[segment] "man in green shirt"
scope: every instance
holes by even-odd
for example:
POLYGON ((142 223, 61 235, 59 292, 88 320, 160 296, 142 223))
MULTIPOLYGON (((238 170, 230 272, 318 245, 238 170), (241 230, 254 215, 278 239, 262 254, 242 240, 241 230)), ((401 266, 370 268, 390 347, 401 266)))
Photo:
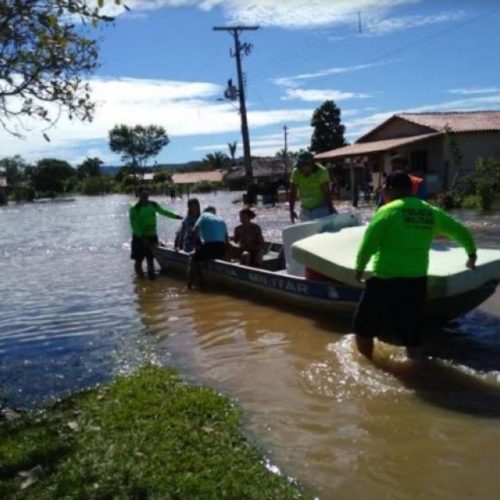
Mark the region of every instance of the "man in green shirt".
POLYGON ((327 216, 335 211, 333 204, 329 175, 327 169, 315 163, 313 154, 309 152, 302 152, 297 158, 295 167, 292 172, 291 177, 291 186, 289 204, 291 222, 294 223, 297 217, 295 210, 295 204, 297 197, 297 193, 299 193, 301 202, 301 208, 300 221, 307 221, 316 219, 327 216))
POLYGON ((389 324, 393 329, 398 338, 398 342, 406 347, 409 356, 421 356, 421 333, 423 312, 426 295, 430 245, 437 234, 443 234, 456 240, 465 250, 468 255, 466 266, 471 269, 475 269, 476 257, 476 248, 472 235, 468 229, 445 212, 412 195, 412 183, 409 175, 401 171, 396 171, 388 175, 386 183, 386 193, 390 202, 377 211, 367 229, 357 255, 356 264, 356 278, 362 283, 363 273, 369 261, 373 258, 374 277, 368 280, 354 322, 358 350, 370 359, 373 352, 373 339, 389 324))
POLYGON ((149 200, 149 190, 145 187, 139 188, 139 201, 129 209, 129 218, 132 231, 131 254, 131 259, 135 261, 135 270, 137 275, 142 277, 144 274, 142 264, 145 257, 146 259, 149 278, 154 278, 154 258, 152 250, 158 243, 156 223, 156 213, 174 219, 182 219, 182 217, 168 210, 161 207, 158 203, 149 200))

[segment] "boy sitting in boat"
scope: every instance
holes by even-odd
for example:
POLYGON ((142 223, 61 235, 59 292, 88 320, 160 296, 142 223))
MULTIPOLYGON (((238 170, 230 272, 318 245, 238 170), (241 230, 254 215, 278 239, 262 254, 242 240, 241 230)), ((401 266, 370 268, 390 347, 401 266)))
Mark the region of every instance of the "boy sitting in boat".
POLYGON ((235 228, 231 247, 233 257, 239 258, 240 263, 247 266, 260 267, 262 260, 262 256, 264 248, 264 240, 261 228, 258 224, 251 222, 256 216, 255 212, 249 208, 244 208, 239 213, 241 224, 235 228))
POLYGON ((187 203, 188 213, 176 234, 175 241, 175 250, 177 251, 182 250, 189 253, 194 251, 198 243, 196 235, 193 231, 193 229, 201 214, 201 210, 199 200, 196 198, 190 198, 187 203))

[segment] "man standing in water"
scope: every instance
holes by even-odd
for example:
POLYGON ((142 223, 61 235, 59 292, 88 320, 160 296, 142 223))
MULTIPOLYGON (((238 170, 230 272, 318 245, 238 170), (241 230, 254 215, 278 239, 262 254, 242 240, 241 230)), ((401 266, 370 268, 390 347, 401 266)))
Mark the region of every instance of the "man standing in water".
POLYGON ((301 204, 301 208, 300 221, 308 221, 324 217, 336 212, 333 203, 329 175, 327 169, 315 163, 313 154, 309 152, 302 152, 297 158, 296 163, 291 175, 291 186, 289 203, 290 217, 292 224, 297 219, 297 215, 295 211, 295 204, 298 192, 300 194, 301 204))
POLYGON ((368 280, 354 320, 357 347, 360 353, 371 359, 374 345, 373 338, 377 336, 389 320, 398 338, 398 342, 406 347, 409 357, 418 357, 422 355, 422 340, 421 335, 423 310, 426 297, 428 264, 430 247, 433 239, 437 234, 443 234, 456 240, 464 248, 468 255, 466 266, 470 269, 475 269, 476 258, 476 248, 472 235, 468 229, 445 212, 414 196, 410 176, 400 170, 388 174, 385 190, 389 203, 380 208, 376 213, 367 229, 357 255, 356 266, 356 278, 362 283, 363 273, 370 259, 374 258, 374 277, 368 280))
POLYGON ((149 190, 145 187, 140 187, 138 191, 139 201, 129 209, 129 219, 132 230, 131 259, 135 261, 134 265, 136 274, 141 277, 144 276, 142 264, 146 257, 148 277, 154 278, 154 258, 152 249, 158 244, 158 240, 156 224, 156 213, 174 219, 182 219, 182 217, 168 210, 161 207, 158 203, 149 200, 149 190))

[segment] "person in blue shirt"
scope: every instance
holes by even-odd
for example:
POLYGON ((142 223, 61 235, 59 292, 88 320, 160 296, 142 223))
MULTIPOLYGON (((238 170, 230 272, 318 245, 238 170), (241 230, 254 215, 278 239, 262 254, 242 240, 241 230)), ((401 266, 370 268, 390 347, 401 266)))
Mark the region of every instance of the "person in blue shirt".
POLYGON ((197 245, 197 238, 193 231, 195 225, 201 214, 200 204, 198 198, 190 198, 187 203, 188 213, 176 234, 175 241, 175 250, 177 251, 182 250, 189 253, 193 252, 197 245))
POLYGON ((192 288, 195 281, 198 280, 201 289, 204 284, 200 266, 200 262, 216 259, 220 259, 225 258, 228 244, 228 233, 226 224, 223 219, 217 216, 215 207, 209 206, 203 212, 193 227, 193 233, 200 239, 201 243, 192 256, 189 263, 187 281, 188 288, 192 288))

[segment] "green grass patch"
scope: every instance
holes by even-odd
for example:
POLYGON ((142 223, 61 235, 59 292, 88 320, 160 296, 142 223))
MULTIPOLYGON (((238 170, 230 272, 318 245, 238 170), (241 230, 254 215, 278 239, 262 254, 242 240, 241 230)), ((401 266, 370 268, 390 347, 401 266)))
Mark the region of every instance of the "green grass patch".
POLYGON ((0 498, 34 498, 38 500, 58 498, 96 499, 100 498, 205 499, 288 499, 303 498, 302 493, 287 478, 272 473, 266 468, 260 451, 245 439, 240 430, 240 413, 227 398, 208 388, 187 384, 172 370, 147 365, 130 376, 119 378, 111 384, 76 394, 45 410, 34 412, 0 425, 0 498))

